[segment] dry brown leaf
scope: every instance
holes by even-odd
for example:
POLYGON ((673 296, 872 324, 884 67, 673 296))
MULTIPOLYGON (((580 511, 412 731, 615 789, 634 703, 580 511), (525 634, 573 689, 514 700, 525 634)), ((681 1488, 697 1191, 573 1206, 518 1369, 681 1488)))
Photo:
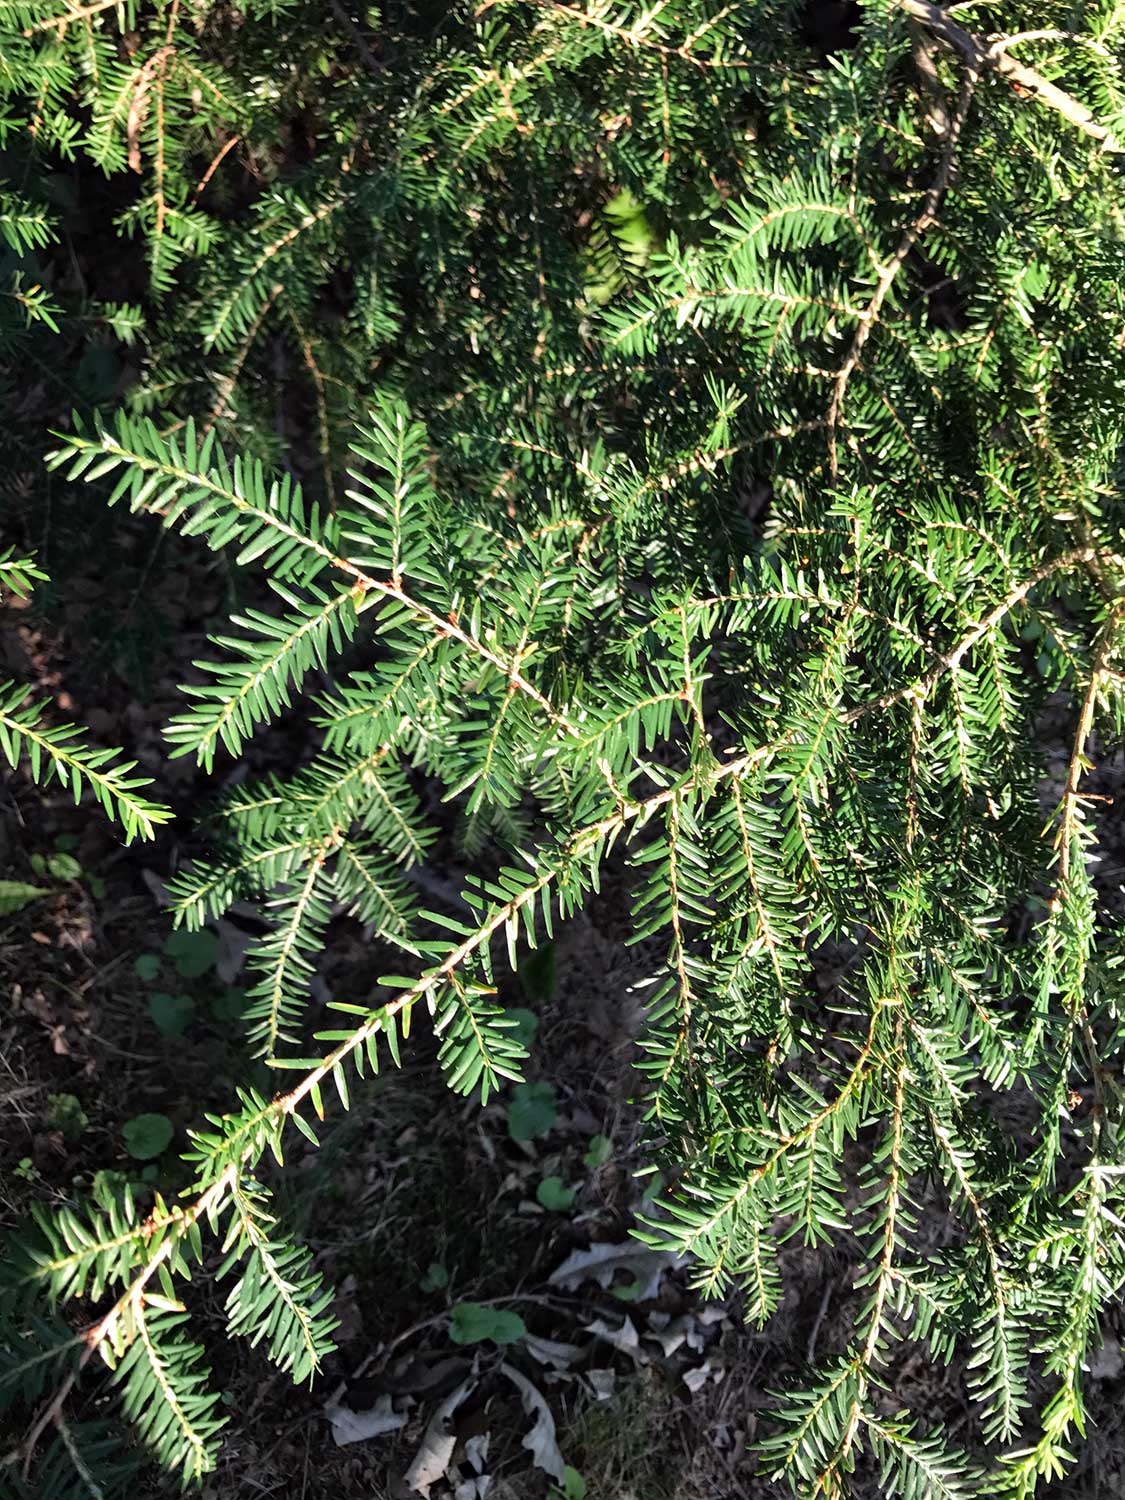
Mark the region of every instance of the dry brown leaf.
POLYGON ((584 1325, 587 1331, 606 1342, 621 1352, 626 1354, 639 1363, 647 1363, 649 1359, 647 1352, 641 1347, 639 1335, 631 1319, 626 1316, 620 1326, 615 1328, 603 1319, 599 1319, 588 1325, 584 1325))
POLYGON ((146 60, 139 71, 131 100, 126 123, 127 157, 129 169, 139 174, 142 170, 140 136, 147 113, 147 97, 153 78, 162 72, 168 57, 174 49, 170 47, 163 47, 146 60))
POLYGON ((450 1419, 463 1401, 477 1387, 477 1376, 475 1370, 473 1374, 458 1386, 436 1411, 428 1424, 417 1452, 404 1477, 404 1481, 410 1490, 428 1497, 431 1486, 446 1475, 456 1444, 456 1437, 450 1430, 450 1419))
POLYGON ((650 1326, 643 1336, 660 1342, 665 1358, 669 1358, 685 1344, 695 1352, 701 1352, 703 1348, 703 1338, 698 1319, 690 1314, 673 1319, 661 1318, 655 1315, 650 1318, 650 1326))
POLYGON ((636 1300, 646 1300, 657 1295, 662 1272, 678 1262, 674 1253, 649 1249, 633 1239, 622 1243, 595 1243, 587 1250, 575 1250, 548 1278, 551 1283, 575 1287, 589 1278, 604 1288, 608 1287, 617 1272, 629 1273, 640 1285, 636 1300))
POLYGON ((408 1420, 406 1413, 394 1413, 392 1399, 388 1394, 380 1397, 372 1408, 364 1411, 354 1411, 348 1407, 329 1402, 325 1404, 324 1411, 331 1424, 333 1440, 338 1447, 375 1438, 401 1429, 408 1420))
POLYGON ((1116 1339, 1108 1338, 1090 1361, 1089 1373, 1094 1380, 1112 1380, 1119 1377, 1125 1364, 1121 1346, 1116 1339))
POLYGON ((581 1355, 582 1351, 579 1346, 569 1343, 550 1340, 528 1333, 523 1340, 524 1347, 538 1362, 560 1372, 566 1372, 581 1355))
POLYGON ((503 1362, 500 1367, 501 1371, 519 1390, 525 1412, 536 1417, 534 1425, 521 1441, 523 1447, 530 1451, 534 1464, 562 1485, 565 1481, 565 1462, 557 1444, 555 1423, 547 1402, 535 1386, 520 1371, 503 1362))

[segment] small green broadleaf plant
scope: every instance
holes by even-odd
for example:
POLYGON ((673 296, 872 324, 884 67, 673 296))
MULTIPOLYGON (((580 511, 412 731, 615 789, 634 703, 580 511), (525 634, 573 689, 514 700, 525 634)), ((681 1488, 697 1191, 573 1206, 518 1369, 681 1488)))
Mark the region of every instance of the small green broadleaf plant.
MULTIPOLYGON (((47 784, 56 779, 79 802, 84 791, 91 792, 107 813, 122 825, 127 840, 154 837, 157 827, 171 818, 170 810, 145 798, 142 789, 151 784, 151 779, 134 775, 135 762, 122 762, 114 750, 89 748, 83 741, 79 726, 51 723, 46 706, 29 699, 27 687, 12 681, 0 681, 0 748, 10 767, 25 769, 36 783, 47 784)), ((0 553, 0 591, 7 589, 16 597, 27 598, 35 582, 47 579, 32 558, 18 556, 11 547, 0 553)), ((68 867, 78 868, 69 856, 55 856, 68 861, 68 867)))
MULTIPOLYGON (((1101 815, 1093 760, 1125 733, 1125 509, 1120 491, 1125 253, 1120 222, 1120 6, 1094 7, 1076 47, 1073 8, 1002 7, 1023 45, 1043 42, 1053 79, 1017 94, 1006 55, 921 0, 868 0, 855 53, 819 69, 795 47, 791 6, 598 11, 500 1, 451 42, 404 37, 402 68, 370 69, 362 99, 387 125, 323 169, 310 198, 265 195, 260 222, 214 258, 217 291, 194 325, 235 381, 261 323, 291 299, 313 306, 323 257, 376 223, 417 323, 377 277, 355 278, 362 358, 347 367, 353 387, 378 368, 387 388, 365 387, 344 494, 320 507, 290 478, 227 455, 216 420, 157 423, 128 412, 93 428, 75 425, 50 462, 72 480, 107 481, 111 496, 263 572, 278 602, 245 609, 168 730, 174 752, 210 768, 314 690, 315 756, 294 774, 245 783, 222 798, 206 828, 210 853, 173 886, 177 919, 196 930, 236 901, 255 901, 269 931, 250 953, 246 1020, 251 1045, 292 1083, 271 1097, 248 1088, 191 1135, 194 1183, 144 1214, 127 1191, 102 1184, 87 1207, 42 1215, 4 1270, 10 1306, 96 1301, 98 1317, 76 1336, 44 1315, 17 1342, 4 1386, 35 1412, 18 1464, 63 1464, 69 1392, 96 1356, 112 1366, 128 1414, 152 1449, 187 1481, 216 1463, 218 1406, 190 1333, 181 1285, 210 1253, 235 1280, 226 1308, 232 1332, 256 1340, 298 1379, 311 1378, 332 1345, 328 1295, 261 1182, 295 1130, 315 1146, 328 1088, 344 1107, 359 1076, 398 1059, 416 1015, 427 1014, 451 1087, 486 1099, 521 1076, 519 1023, 498 1003, 495 966, 516 969, 595 893, 616 855, 629 859, 634 940, 654 955, 639 1072, 653 1154, 674 1169, 643 1234, 657 1247, 688 1255, 707 1295, 737 1282, 752 1320, 764 1322, 785 1292, 783 1244, 859 1246, 856 1295, 816 1365, 778 1391, 757 1450, 766 1470, 801 1495, 842 1497, 862 1467, 869 1487, 904 1496, 1025 1498, 1066 1470, 1085 1423, 1085 1363, 1100 1338, 1099 1319, 1125 1284, 1125 1159, 1119 1141, 1123 953, 1106 883, 1095 878, 1101 815), (589 190, 594 206, 611 181, 673 226, 600 311, 585 304, 577 199, 596 161, 608 181, 589 190), (426 858, 440 831, 420 782, 514 848, 501 870, 467 880, 458 915, 430 911, 407 872, 426 858), (331 1026, 311 1022, 307 1001, 329 919, 350 910, 404 958, 362 1004, 333 1000, 331 1026), (924 1414, 894 1409, 892 1363, 906 1341, 937 1362, 957 1361, 972 1419, 961 1442, 924 1414), (939 53, 940 112, 911 59, 919 25, 939 53), (1066 716, 1061 772, 1052 779, 1037 739, 1066 716)), ((545 1081, 524 1086, 508 1114, 517 1139, 532 1142, 552 1128, 554 1097, 545 1081)), ((383 242, 362 241, 351 265, 382 265, 383 242)))
POLYGON ((451 1341, 458 1344, 473 1344, 487 1340, 502 1346, 517 1342, 526 1336, 527 1330, 522 1318, 512 1311, 498 1307, 467 1302, 455 1304, 451 1310, 450 1329, 451 1341))

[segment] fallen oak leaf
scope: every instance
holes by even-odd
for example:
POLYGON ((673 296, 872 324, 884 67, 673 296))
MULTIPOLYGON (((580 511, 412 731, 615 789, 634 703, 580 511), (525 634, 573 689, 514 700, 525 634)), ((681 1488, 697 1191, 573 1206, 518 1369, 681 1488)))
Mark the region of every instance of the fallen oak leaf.
POLYGON ((392 1399, 388 1394, 380 1397, 372 1408, 362 1411, 355 1411, 348 1407, 329 1402, 325 1404, 324 1412, 331 1424, 333 1440, 338 1447, 375 1438, 401 1429, 408 1420, 406 1413, 394 1413, 392 1399))
POLYGON ((458 1484, 454 1492, 454 1500, 485 1500, 491 1484, 491 1476, 486 1474, 473 1477, 458 1484))
POLYGON ((671 1252, 650 1249, 634 1239, 620 1243, 596 1242, 586 1250, 575 1250, 547 1278, 550 1283, 575 1288, 585 1280, 594 1280, 603 1288, 609 1287, 618 1271, 627 1273, 634 1277, 635 1295, 630 1287, 630 1300, 645 1301, 657 1295, 662 1274, 677 1263, 680 1258, 671 1252))
POLYGON ((584 1325, 585 1329, 621 1352, 627 1354, 638 1363, 649 1363, 648 1353, 642 1348, 637 1330, 631 1319, 625 1316, 620 1327, 615 1328, 603 1319, 598 1319, 588 1325, 584 1325))
POLYGON ((698 1319, 690 1315, 685 1315, 672 1319, 662 1319, 655 1315, 649 1319, 649 1328, 644 1332, 644 1337, 660 1342, 665 1358, 671 1358, 684 1344, 695 1353, 702 1352, 704 1343, 698 1319))
POLYGON ((546 1339, 529 1333, 524 1340, 524 1345, 528 1352, 540 1363, 556 1371, 565 1373, 582 1354, 582 1350, 574 1344, 546 1339))
POLYGON ((697 1367, 685 1371, 682 1376, 684 1384, 693 1395, 711 1380, 719 1380, 722 1374, 721 1370, 714 1370, 709 1359, 697 1367))
POLYGON ((525 1412, 536 1417, 534 1425, 521 1441, 523 1447, 529 1450, 534 1464, 560 1484, 564 1483, 566 1466, 556 1440, 555 1422, 547 1402, 535 1386, 519 1371, 506 1363, 501 1363, 500 1370, 519 1390, 525 1412))
POLYGON ((404 1482, 410 1490, 428 1497, 431 1486, 446 1475, 456 1446, 456 1436, 449 1430, 450 1419, 468 1395, 477 1387, 477 1376, 475 1370, 441 1405, 433 1415, 423 1435, 421 1443, 404 1477, 404 1482))

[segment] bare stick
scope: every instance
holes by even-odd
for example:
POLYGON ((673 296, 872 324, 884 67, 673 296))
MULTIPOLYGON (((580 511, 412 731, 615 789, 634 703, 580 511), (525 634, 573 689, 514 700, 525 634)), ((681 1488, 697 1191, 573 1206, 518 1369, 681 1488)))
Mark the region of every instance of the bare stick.
POLYGON ((966 73, 957 109, 949 124, 938 172, 924 199, 919 213, 905 231, 890 261, 882 268, 872 296, 861 316, 848 353, 836 376, 826 419, 831 477, 834 481, 838 474, 838 443, 837 434, 849 381, 860 362, 865 345, 879 318, 884 302, 910 253, 923 233, 935 222, 938 206, 952 176, 958 143, 967 118, 979 71, 975 64, 967 62, 966 73))
POLYGON ((1098 141, 1107 151, 1122 152, 1125 148, 1086 106, 1035 71, 1010 57, 1006 49, 1018 39, 1030 39, 1035 33, 999 40, 996 44, 983 42, 952 19, 948 13, 929 0, 894 0, 900 9, 927 27, 942 44, 959 55, 969 67, 996 72, 1054 110, 1083 133, 1098 141))
POLYGON ((366 41, 360 28, 347 12, 341 0, 329 0, 331 10, 340 24, 350 35, 365 66, 377 77, 385 71, 386 64, 377 58, 366 41))

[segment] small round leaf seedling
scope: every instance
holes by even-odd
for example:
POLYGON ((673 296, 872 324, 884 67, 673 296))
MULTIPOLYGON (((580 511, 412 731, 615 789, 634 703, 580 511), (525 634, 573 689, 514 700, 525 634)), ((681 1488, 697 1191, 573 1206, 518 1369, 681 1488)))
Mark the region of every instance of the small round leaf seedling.
POLYGON ((160 971, 161 963, 159 956, 153 953, 146 952, 137 956, 133 963, 134 972, 138 978, 145 982, 150 982, 156 979, 160 971))
POLYGON ((167 1116, 157 1113, 143 1113, 126 1122, 122 1129, 122 1136, 127 1151, 134 1159, 144 1161, 157 1157, 167 1148, 173 1138, 174 1128, 171 1121, 167 1116))
POLYGON ((566 1212, 573 1204, 576 1194, 576 1189, 566 1187, 559 1176, 549 1176, 541 1181, 537 1188, 536 1197, 539 1204, 549 1212, 566 1212))
POLYGON ((419 1283, 420 1289, 424 1292, 431 1292, 444 1290, 449 1284, 449 1272, 445 1265, 435 1261, 430 1263, 419 1283))
POLYGON ((612 1154, 612 1142, 609 1137, 598 1133, 592 1137, 587 1151, 583 1159, 587 1168, 594 1170, 605 1164, 610 1158, 612 1154))
POLYGON ((465 1345, 489 1340, 500 1345, 515 1343, 526 1336, 527 1330, 523 1319, 516 1313, 498 1308, 470 1302, 457 1304, 451 1312, 450 1337, 453 1343, 465 1345))
POLYGON ((191 1022, 196 1004, 190 996, 183 994, 174 994, 163 992, 155 992, 150 998, 148 1007, 151 1018, 163 1035, 172 1037, 181 1036, 191 1022))
POLYGON ((511 1137, 516 1141, 526 1143, 547 1135, 555 1124, 557 1113, 554 1087, 545 1081, 515 1085, 508 1111, 508 1126, 511 1137))
POLYGON ((205 930, 193 932, 186 929, 178 929, 170 934, 164 945, 164 952, 172 961, 182 978, 199 978, 211 969, 218 954, 218 940, 213 933, 205 930))

